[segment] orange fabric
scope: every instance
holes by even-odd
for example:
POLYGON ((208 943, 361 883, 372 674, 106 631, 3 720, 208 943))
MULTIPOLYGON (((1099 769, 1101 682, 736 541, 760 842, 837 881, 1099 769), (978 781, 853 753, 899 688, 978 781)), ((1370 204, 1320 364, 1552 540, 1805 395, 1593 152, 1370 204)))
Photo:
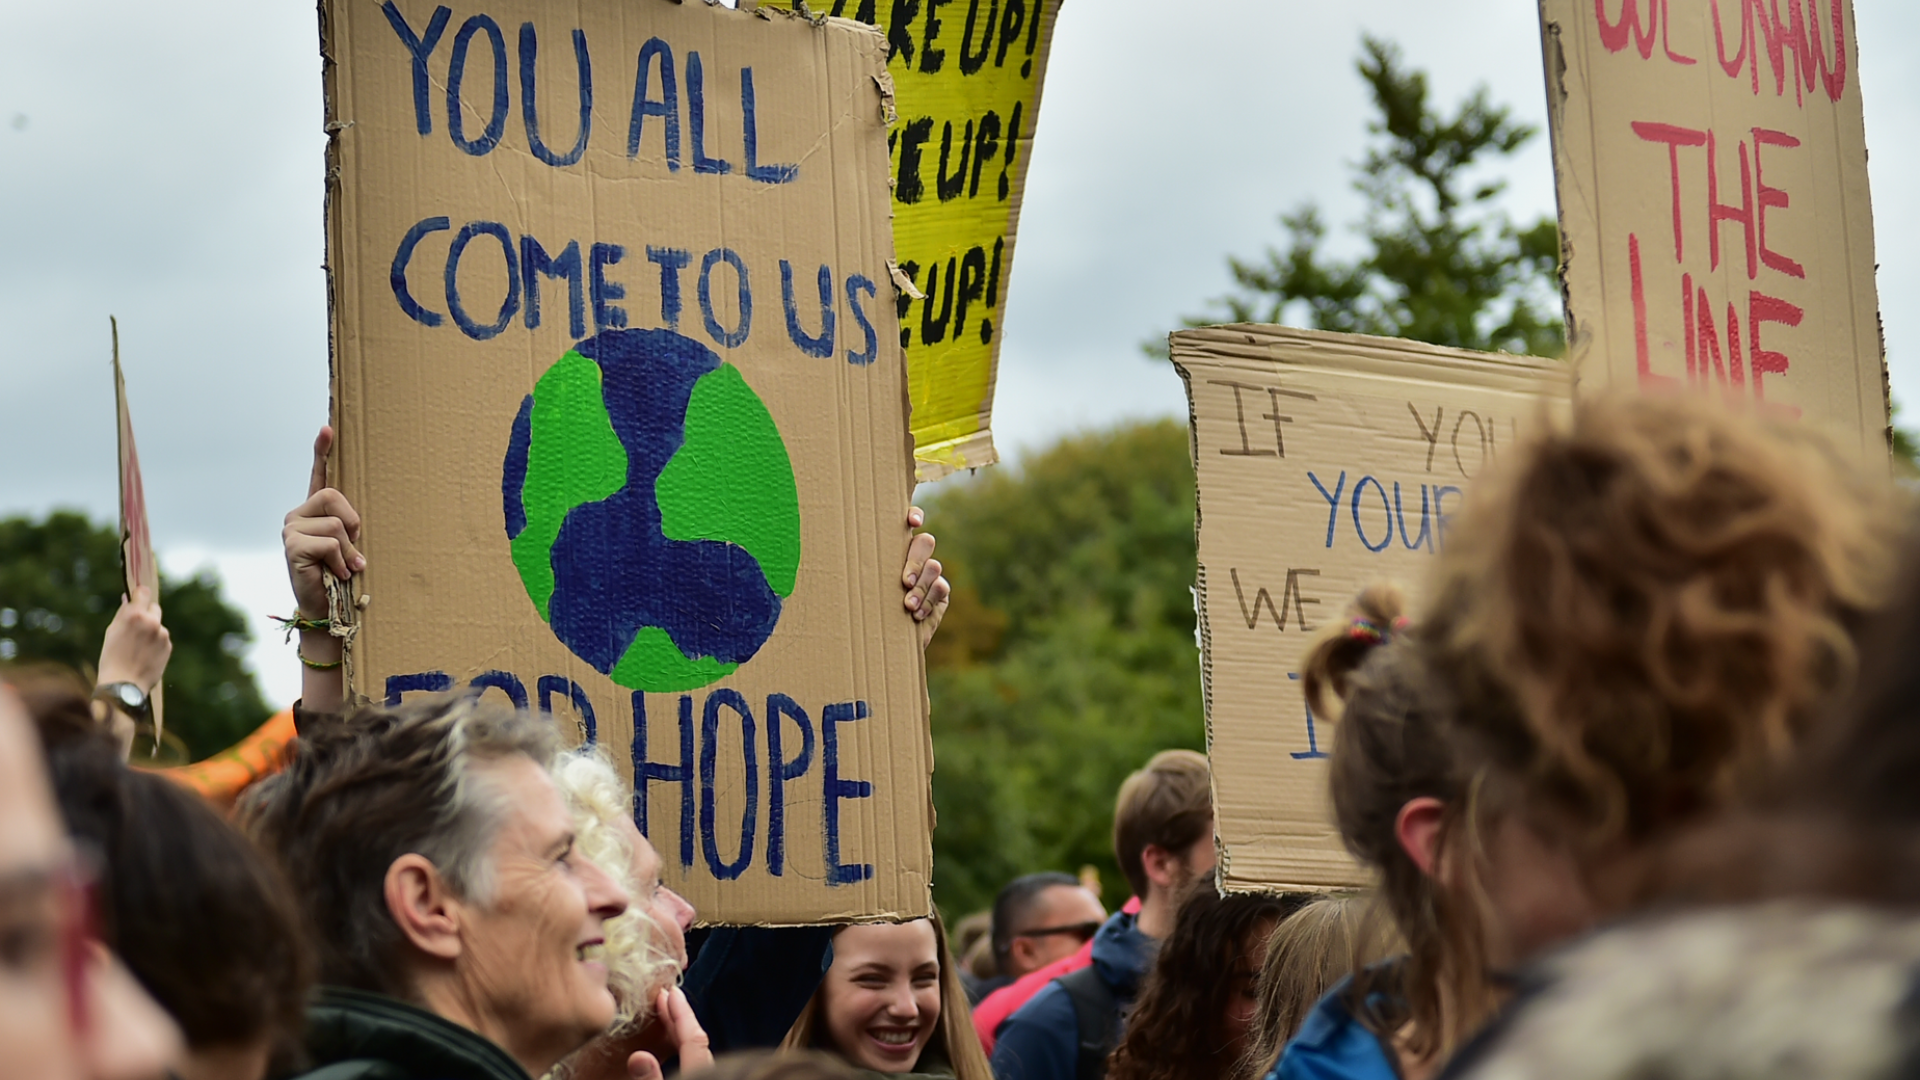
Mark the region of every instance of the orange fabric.
POLYGON ((261 778, 277 772, 284 766, 290 745, 296 735, 293 713, 290 709, 278 713, 240 742, 213 756, 190 765, 154 770, 160 774, 223 806, 232 804, 246 787, 261 778))

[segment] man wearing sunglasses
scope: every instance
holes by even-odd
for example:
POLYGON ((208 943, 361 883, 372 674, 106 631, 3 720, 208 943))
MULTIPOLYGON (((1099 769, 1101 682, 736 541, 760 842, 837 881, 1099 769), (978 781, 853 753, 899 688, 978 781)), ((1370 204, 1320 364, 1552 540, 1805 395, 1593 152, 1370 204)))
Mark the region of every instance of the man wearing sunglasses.
POLYGON ((992 948, 1000 976, 985 986, 988 993, 1074 953, 1094 937, 1107 915, 1099 900, 1074 877, 1055 871, 1021 876, 1003 888, 996 899, 992 916, 992 948))

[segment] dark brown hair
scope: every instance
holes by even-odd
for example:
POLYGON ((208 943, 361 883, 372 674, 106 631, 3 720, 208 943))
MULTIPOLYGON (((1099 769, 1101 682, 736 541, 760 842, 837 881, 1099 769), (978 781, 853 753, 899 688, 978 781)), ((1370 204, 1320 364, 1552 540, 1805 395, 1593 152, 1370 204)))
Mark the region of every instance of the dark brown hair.
POLYGON ((487 855, 502 808, 489 782, 474 773, 476 765, 521 754, 545 768, 556 744, 549 729, 526 716, 466 695, 425 697, 397 707, 367 707, 302 733, 290 752, 286 769, 243 805, 251 832, 280 860, 298 896, 319 957, 322 982, 413 999, 404 938, 386 906, 383 881, 394 859, 416 852, 428 858, 458 896, 483 902, 491 894, 491 864, 487 855))
POLYGON ((1108 1080, 1221 1080, 1238 1061, 1240 1050, 1230 1045, 1224 1031, 1227 1007, 1235 988, 1251 985, 1258 977, 1264 945, 1273 928, 1307 902, 1304 895, 1231 894, 1223 897, 1209 879, 1190 884, 1180 904, 1173 927, 1144 981, 1120 1043, 1108 1061, 1108 1080))
POLYGON ((1153 844, 1174 853, 1182 853, 1211 832, 1213 821, 1211 778, 1207 758, 1192 750, 1170 750, 1157 753, 1143 768, 1129 775, 1120 787, 1116 800, 1113 841, 1116 858, 1135 895, 1145 899, 1149 884, 1142 857, 1146 847, 1153 844))
POLYGON ((196 1049, 269 1043, 288 1061, 300 1031, 312 965, 291 893, 273 863, 197 795, 160 776, 127 768, 115 741, 91 721, 87 697, 43 678, 24 680, 23 695, 34 707, 57 796, 69 833, 100 855, 103 875, 100 910, 103 933, 127 968, 179 1024, 189 1045, 196 1049))
POLYGON ((1425 647, 1413 631, 1391 629, 1405 618, 1405 598, 1397 586, 1370 586, 1348 606, 1346 622, 1325 629, 1303 664, 1303 687, 1315 714, 1332 718, 1335 734, 1328 779, 1337 825, 1348 850, 1379 875, 1379 897, 1408 947, 1403 964, 1356 971, 1352 989, 1355 1012, 1385 1041, 1411 1022, 1404 1045, 1416 1059, 1447 1053, 1490 1015, 1496 1002, 1484 972, 1482 919, 1474 896, 1447 891, 1417 865, 1400 844, 1396 824, 1400 810, 1414 798, 1436 798, 1446 807, 1438 847, 1476 853, 1477 825, 1510 808, 1505 790, 1487 771, 1491 757, 1459 722, 1454 679, 1437 678, 1425 647), (1384 634, 1350 633, 1357 620, 1384 634), (1491 778, 1501 799, 1487 795, 1491 778))
POLYGON ((1920 668, 1913 659, 1920 641, 1920 532, 1909 531, 1906 569, 1886 611, 1862 634, 1859 690, 1810 743, 1803 755, 1783 768, 1769 791, 1735 810, 1678 837, 1652 858, 1642 884, 1641 902, 1729 903, 1795 896, 1911 907, 1920 904, 1920 790, 1913 778, 1920 773, 1920 668))

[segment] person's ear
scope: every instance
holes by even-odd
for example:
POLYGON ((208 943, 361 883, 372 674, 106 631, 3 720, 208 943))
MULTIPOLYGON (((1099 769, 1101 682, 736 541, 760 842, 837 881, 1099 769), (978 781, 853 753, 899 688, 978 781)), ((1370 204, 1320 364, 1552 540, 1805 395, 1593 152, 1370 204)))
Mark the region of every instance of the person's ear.
POLYGON ((1151 884, 1167 891, 1180 884, 1182 861, 1179 855, 1157 844, 1149 844, 1142 850, 1141 857, 1143 869, 1151 884))
POLYGON ((1409 800, 1401 808, 1395 818, 1395 835, 1400 846, 1423 874, 1429 878, 1437 878, 1442 830, 1446 814, 1446 805, 1437 798, 1423 796, 1409 800))
POLYGON ((407 853, 395 859, 388 869, 384 881, 384 896, 389 913, 402 933, 414 947, 431 956, 450 961, 458 957, 463 949, 460 932, 462 911, 459 902, 431 861, 416 853, 407 853))
POLYGON ((1017 966, 1031 970, 1035 965, 1035 944, 1032 938, 1016 937, 1009 943, 1009 959, 1017 966))

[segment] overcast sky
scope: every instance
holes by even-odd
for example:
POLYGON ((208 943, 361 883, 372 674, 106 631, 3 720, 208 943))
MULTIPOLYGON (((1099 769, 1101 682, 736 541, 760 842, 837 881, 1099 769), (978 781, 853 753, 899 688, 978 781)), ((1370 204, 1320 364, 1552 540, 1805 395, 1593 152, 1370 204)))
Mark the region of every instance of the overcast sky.
MULTIPOLYGON (((0 0, 0 444, 0 515, 72 506, 110 521, 116 497, 107 315, 117 313, 156 539, 170 573, 214 566, 256 620, 255 666, 271 699, 284 704, 298 693, 298 666, 263 617, 291 606, 277 549, 281 515, 303 496, 310 440, 327 413, 326 316, 322 272, 322 109, 315 14, 312 0, 96 0, 83 4, 0 0)), ((1061 434, 1127 417, 1184 413, 1178 380, 1136 347, 1225 290, 1227 253, 1254 254, 1281 237, 1275 216, 1309 198, 1336 224, 1357 215, 1348 166, 1362 155, 1369 103, 1352 65, 1363 30, 1397 39, 1447 108, 1481 82, 1523 119, 1545 127, 1535 0, 1221 0, 1208 4, 1067 0, 1054 40, 1011 287, 995 425, 1003 453, 1043 445, 1061 434)), ((1855 0, 1876 217, 1880 296, 1896 396, 1920 404, 1920 210, 1906 198, 1920 153, 1920 5, 1908 0, 1855 0)), ((1507 209, 1522 221, 1553 212, 1552 168, 1544 134, 1509 164, 1507 209)))

